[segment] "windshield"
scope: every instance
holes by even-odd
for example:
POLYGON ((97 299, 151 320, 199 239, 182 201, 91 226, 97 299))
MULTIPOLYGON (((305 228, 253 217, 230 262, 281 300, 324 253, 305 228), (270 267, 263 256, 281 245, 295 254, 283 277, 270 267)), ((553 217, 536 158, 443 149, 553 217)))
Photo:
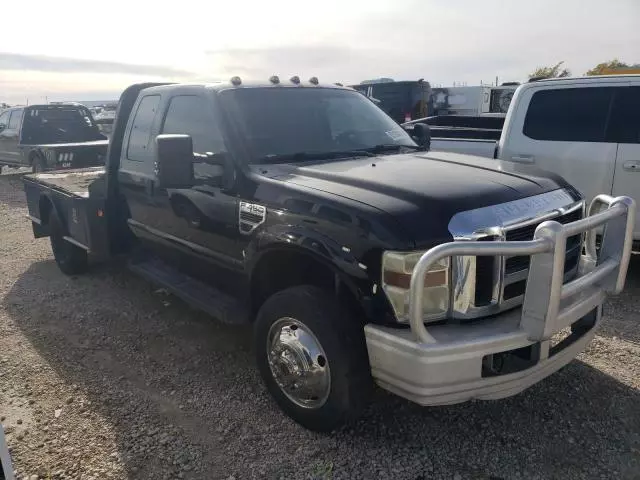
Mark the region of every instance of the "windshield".
POLYGON ((304 154, 329 154, 360 150, 379 150, 379 146, 416 148, 416 144, 404 130, 362 94, 349 90, 321 88, 290 88, 269 87, 265 88, 243 88, 224 91, 221 96, 226 107, 239 122, 239 126, 250 148, 253 163, 264 163, 279 157, 292 157, 298 155, 304 160, 304 154))

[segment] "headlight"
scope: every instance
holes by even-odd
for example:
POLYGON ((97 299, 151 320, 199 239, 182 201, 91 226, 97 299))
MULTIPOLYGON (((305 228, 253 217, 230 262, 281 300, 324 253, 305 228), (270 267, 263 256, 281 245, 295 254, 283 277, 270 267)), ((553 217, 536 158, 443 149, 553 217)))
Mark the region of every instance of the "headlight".
MULTIPOLYGON (((398 321, 405 323, 409 322, 409 297, 411 276, 415 266, 425 252, 398 252, 388 251, 383 253, 382 268, 382 287, 394 310, 398 321)), ((423 310, 423 318, 425 322, 437 321, 446 318, 449 310, 450 298, 450 262, 448 257, 434 264, 425 276, 423 310)))

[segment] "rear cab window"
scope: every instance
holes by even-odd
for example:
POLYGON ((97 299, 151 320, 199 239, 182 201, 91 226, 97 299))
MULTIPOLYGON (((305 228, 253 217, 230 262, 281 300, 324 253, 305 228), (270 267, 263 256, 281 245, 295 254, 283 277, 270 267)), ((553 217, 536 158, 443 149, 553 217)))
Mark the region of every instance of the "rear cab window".
POLYGON ((604 142, 606 126, 613 95, 617 87, 588 87, 584 88, 565 88, 542 90, 534 93, 529 104, 524 121, 523 134, 531 139, 547 141, 588 142, 604 142))
POLYGON ((19 110, 15 110, 11 112, 11 115, 8 124, 7 129, 14 130, 18 130, 20 127, 21 120, 23 115, 23 111, 24 110, 20 109, 19 110))
POLYGON ((8 126, 10 114, 12 112, 8 111, 1 114, 0 115, 0 125, 4 127, 2 128, 6 128, 8 126))
POLYGON ((129 136, 127 148, 127 159, 131 161, 144 162, 148 157, 150 153, 149 145, 151 138, 151 134, 154 120, 159 107, 161 97, 157 94, 153 94, 142 97, 136 110, 129 136))

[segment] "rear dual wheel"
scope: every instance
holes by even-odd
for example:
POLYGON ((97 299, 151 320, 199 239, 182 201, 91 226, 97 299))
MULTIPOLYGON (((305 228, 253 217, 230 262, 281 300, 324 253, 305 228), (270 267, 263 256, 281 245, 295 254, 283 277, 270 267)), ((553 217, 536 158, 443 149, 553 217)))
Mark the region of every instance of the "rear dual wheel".
POLYGON ((50 239, 54 258, 60 270, 67 275, 74 275, 84 273, 88 270, 88 256, 85 250, 71 243, 64 239, 65 231, 61 220, 54 209, 49 216, 49 225, 50 239))
POLYGON ((335 296, 317 287, 305 285, 290 288, 275 294, 267 300, 260 310, 255 326, 254 337, 258 368, 268 390, 283 411, 301 425, 315 431, 331 431, 358 414, 370 395, 372 384, 362 326, 338 301, 335 296))

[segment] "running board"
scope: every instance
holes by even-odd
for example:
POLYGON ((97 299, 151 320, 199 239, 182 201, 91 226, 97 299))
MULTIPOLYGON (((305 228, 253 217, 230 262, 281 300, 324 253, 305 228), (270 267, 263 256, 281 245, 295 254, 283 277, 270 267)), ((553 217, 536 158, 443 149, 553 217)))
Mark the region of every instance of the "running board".
POLYGON ((136 261, 132 260, 129 264, 129 268, 133 271, 151 282, 164 288, 190 305, 207 313, 221 322, 229 324, 250 324, 249 312, 241 303, 231 296, 194 278, 184 274, 157 258, 136 261))

